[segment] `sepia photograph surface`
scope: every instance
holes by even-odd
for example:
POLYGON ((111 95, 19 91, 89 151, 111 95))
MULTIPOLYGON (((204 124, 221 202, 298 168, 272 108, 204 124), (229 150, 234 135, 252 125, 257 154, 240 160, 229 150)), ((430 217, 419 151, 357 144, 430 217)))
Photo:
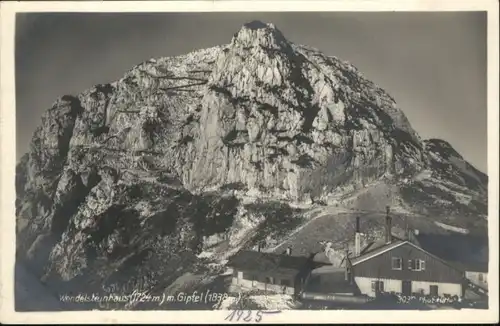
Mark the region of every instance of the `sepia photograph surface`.
MULTIPOLYGON (((498 209, 498 141, 492 135, 491 106, 490 89, 488 28, 491 10, 405 11, 265 11, 265 4, 244 11, 137 11, 97 10, 18 11, 12 14, 12 84, 5 88, 2 75, 2 98, 6 89, 15 106, 2 106, 2 146, 10 141, 11 154, 2 147, 2 169, 12 162, 9 184, 2 173, 2 192, 10 191, 10 204, 2 198, 2 237, 10 231, 12 254, 2 245, 2 256, 11 254, 9 287, 13 314, 41 313, 76 312, 78 317, 97 312, 185 312, 176 322, 203 322, 203 315, 219 313, 216 322, 299 322, 316 313, 351 316, 349 322, 385 316, 404 309, 413 322, 427 312, 448 313, 448 320, 461 313, 479 316, 498 309, 498 270, 491 259, 498 265, 498 211, 492 215, 492 204, 498 209), (4 127, 8 109, 12 111, 11 134, 4 127), (497 196, 491 197, 492 182, 497 196), (497 154, 492 162, 492 145, 497 154)), ((9 280, 2 272, 2 287, 9 280)), ((175 321, 166 316, 160 323, 175 321)), ((498 57, 498 39, 493 53, 498 57)))

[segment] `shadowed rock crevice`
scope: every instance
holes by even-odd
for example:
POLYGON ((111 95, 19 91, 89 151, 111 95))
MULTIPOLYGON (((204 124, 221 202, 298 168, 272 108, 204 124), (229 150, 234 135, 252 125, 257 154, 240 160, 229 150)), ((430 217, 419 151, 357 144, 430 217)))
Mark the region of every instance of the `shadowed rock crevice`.
POLYGON ((68 188, 64 190, 64 196, 57 201, 52 209, 53 215, 50 230, 53 235, 60 237, 68 226, 70 219, 77 211, 85 199, 90 189, 85 186, 78 175, 72 174, 67 178, 70 178, 68 188))

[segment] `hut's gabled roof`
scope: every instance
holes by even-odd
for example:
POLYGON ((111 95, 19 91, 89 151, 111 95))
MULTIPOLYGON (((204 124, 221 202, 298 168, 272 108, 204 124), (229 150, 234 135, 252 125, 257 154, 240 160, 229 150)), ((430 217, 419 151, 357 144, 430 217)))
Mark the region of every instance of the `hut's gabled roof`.
POLYGON ((283 254, 265 253, 256 251, 242 250, 232 257, 229 260, 227 265, 241 270, 265 272, 280 269, 285 269, 293 271, 299 271, 306 267, 309 261, 308 257, 300 257, 283 254))

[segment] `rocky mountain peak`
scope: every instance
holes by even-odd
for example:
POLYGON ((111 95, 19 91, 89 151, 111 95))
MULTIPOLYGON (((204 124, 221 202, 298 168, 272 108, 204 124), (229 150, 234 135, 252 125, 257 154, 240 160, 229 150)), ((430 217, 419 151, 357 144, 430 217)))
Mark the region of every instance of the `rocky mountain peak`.
POLYGON ((246 48, 256 46, 260 46, 276 50, 289 48, 288 42, 280 30, 272 23, 264 23, 258 20, 246 23, 242 27, 234 36, 231 42, 231 45, 244 47, 246 48))

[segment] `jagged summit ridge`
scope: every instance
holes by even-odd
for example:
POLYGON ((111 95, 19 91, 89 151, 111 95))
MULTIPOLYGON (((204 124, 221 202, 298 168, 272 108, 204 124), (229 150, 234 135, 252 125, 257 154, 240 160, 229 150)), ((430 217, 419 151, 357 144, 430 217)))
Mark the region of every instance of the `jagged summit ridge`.
POLYGON ((242 28, 235 34, 231 41, 231 45, 245 47, 262 46, 270 49, 281 50, 289 49, 290 45, 288 41, 279 29, 273 23, 264 23, 260 21, 251 21, 251 22, 244 24, 242 28))
MULTIPOLYGON (((279 31, 273 23, 265 23, 261 21, 257 20, 253 20, 253 21, 246 23, 243 25, 242 29, 257 30, 262 30, 262 29, 274 31, 279 31)), ((282 33, 280 32, 279 32, 280 34, 282 33)))

